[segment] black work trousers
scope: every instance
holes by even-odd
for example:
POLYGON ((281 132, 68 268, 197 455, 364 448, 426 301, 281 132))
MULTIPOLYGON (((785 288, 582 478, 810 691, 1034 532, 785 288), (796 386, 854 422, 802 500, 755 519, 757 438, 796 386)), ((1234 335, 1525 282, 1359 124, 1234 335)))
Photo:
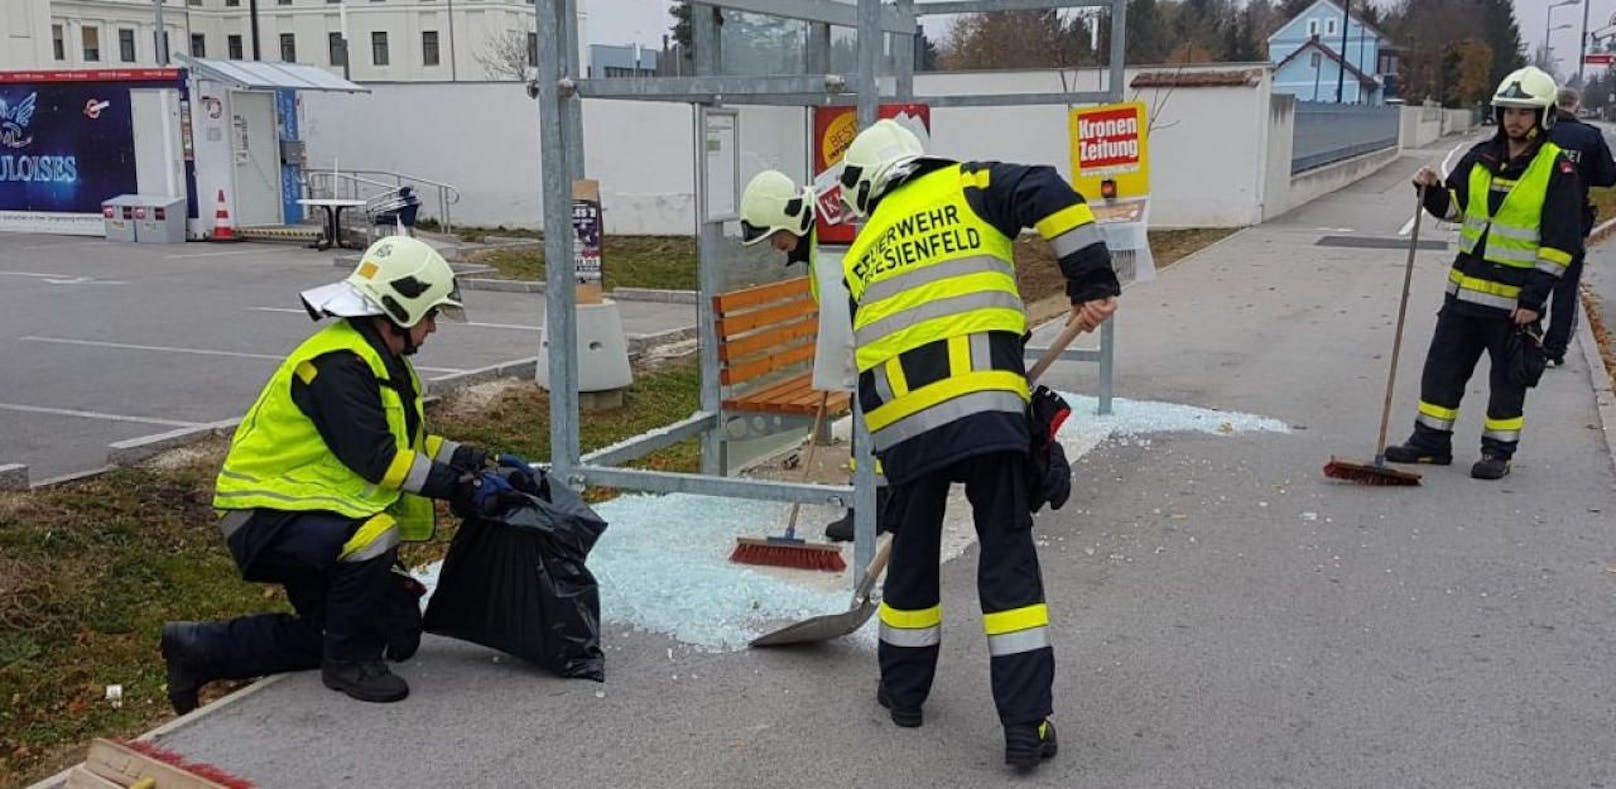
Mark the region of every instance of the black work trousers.
POLYGON ((269 513, 261 511, 231 535, 229 542, 243 576, 250 581, 280 583, 297 614, 266 613, 206 624, 198 634, 199 661, 217 678, 246 678, 319 667, 324 659, 351 661, 380 659, 385 641, 382 618, 391 585, 391 567, 396 557, 396 545, 360 562, 340 558, 343 548, 358 528, 360 522, 331 513, 269 513))
POLYGON ((1524 422, 1523 410, 1527 387, 1511 379, 1505 345, 1515 328, 1511 318, 1464 314, 1449 304, 1441 310, 1423 370, 1420 402, 1411 445, 1442 454, 1451 453, 1451 436, 1467 384, 1482 353, 1487 352, 1490 360, 1489 397, 1481 444, 1483 452, 1508 460, 1516 451, 1524 422))
POLYGON ((1585 254, 1578 254, 1555 285, 1550 303, 1548 327, 1544 337, 1544 349, 1548 356, 1562 361, 1576 329, 1580 307, 1579 285, 1584 263, 1585 254))
POLYGON ((1027 503, 1024 453, 998 452, 968 458, 894 487, 890 504, 897 526, 880 612, 879 660, 883 687, 896 708, 919 709, 933 685, 940 643, 942 618, 939 589, 940 538, 947 497, 952 483, 962 482, 972 507, 980 548, 977 589, 989 644, 992 689, 999 716, 1005 725, 1040 721, 1051 713, 1054 664, 1047 609, 1027 503))

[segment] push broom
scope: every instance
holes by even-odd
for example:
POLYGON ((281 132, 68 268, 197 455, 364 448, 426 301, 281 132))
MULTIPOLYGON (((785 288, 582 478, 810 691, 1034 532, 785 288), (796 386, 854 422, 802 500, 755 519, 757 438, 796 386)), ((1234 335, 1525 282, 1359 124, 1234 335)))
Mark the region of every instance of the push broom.
MULTIPOLYGON (((801 506, 800 502, 792 505, 786 530, 782 536, 754 537, 739 537, 730 558, 732 562, 747 564, 840 572, 847 568, 838 546, 833 544, 810 542, 796 536, 795 529, 801 506)), ((803 465, 802 482, 808 482, 812 473, 814 455, 821 426, 828 407, 828 392, 821 392, 812 429, 809 435, 806 455, 803 465)))
POLYGON ((1394 339, 1375 456, 1371 463, 1334 457, 1324 466, 1323 473, 1328 477, 1364 485, 1387 486, 1416 486, 1421 484, 1421 475, 1388 467, 1386 463, 1385 452, 1394 387, 1419 236, 1420 221, 1424 211, 1425 186, 1418 188, 1418 204, 1413 225, 1395 331, 1394 339))

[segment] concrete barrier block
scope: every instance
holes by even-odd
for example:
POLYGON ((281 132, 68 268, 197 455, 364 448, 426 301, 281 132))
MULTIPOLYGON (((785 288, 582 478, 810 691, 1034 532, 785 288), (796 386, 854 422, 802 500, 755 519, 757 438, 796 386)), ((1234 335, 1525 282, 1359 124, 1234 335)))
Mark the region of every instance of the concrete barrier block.
POLYGON ((0 490, 25 491, 30 488, 29 466, 25 464, 5 464, 0 466, 0 490))

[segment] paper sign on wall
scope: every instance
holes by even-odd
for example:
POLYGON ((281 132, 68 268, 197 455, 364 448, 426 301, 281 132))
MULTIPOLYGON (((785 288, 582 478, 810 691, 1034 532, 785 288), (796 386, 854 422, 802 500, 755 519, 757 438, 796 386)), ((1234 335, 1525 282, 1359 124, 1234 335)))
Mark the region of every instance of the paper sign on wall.
POLYGON ((1072 109, 1069 114, 1073 184, 1088 201, 1095 202, 1104 199, 1143 197, 1149 193, 1148 117, 1142 101, 1072 109))

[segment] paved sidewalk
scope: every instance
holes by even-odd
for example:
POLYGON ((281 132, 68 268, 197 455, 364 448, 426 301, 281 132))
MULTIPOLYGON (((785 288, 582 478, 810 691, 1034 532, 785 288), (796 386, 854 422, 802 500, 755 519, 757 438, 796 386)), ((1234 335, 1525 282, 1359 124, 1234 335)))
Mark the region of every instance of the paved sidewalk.
MULTIPOLYGON (((1613 474, 1584 366, 1552 371, 1528 399, 1528 427, 1514 476, 1491 484, 1466 477, 1479 439, 1485 369, 1474 378, 1456 443, 1460 466, 1429 469, 1419 489, 1366 488, 1324 481, 1319 469, 1332 454, 1371 455, 1405 251, 1317 246, 1323 235, 1393 238, 1414 205, 1407 175, 1448 152, 1435 148, 1403 157, 1384 172, 1271 223, 1236 235, 1125 293, 1119 319, 1118 395, 1269 415, 1293 425, 1290 434, 1183 434, 1107 442, 1079 461, 1072 504, 1037 521, 1057 649, 1056 702, 1062 753, 1025 784, 1067 787, 1442 787, 1593 786, 1610 783, 1616 743, 1609 655, 1616 654, 1616 607, 1610 606, 1613 474)), ((920 730, 895 729, 874 701, 875 656, 864 638, 795 652, 700 653, 655 633, 631 632, 607 609, 607 684, 559 680, 482 649, 431 637, 402 671, 415 693, 400 705, 361 705, 324 689, 314 673, 294 675, 161 735, 163 745, 254 779, 263 786, 821 787, 826 785, 978 787, 1005 783, 1000 728, 994 718, 976 602, 974 547, 943 569, 945 629, 939 678, 920 730)), ((1452 252, 1421 252, 1393 424, 1400 439, 1413 420, 1418 375, 1452 252)), ((1070 389, 1092 388, 1094 367, 1064 364, 1048 380, 1070 389)))
MULTIPOLYGON (((298 247, 263 244, 136 245, 72 237, 0 234, 0 411, 0 464, 28 463, 33 481, 102 467, 113 442, 240 417, 284 354, 315 329, 298 300, 299 290, 345 277, 347 272, 332 265, 332 255, 298 247)), ((444 323, 416 360, 423 378, 431 379, 536 356, 544 312, 543 295, 466 291, 469 324, 444 323)), ((620 301, 625 333, 631 336, 658 333, 695 324, 695 306, 620 301)))

